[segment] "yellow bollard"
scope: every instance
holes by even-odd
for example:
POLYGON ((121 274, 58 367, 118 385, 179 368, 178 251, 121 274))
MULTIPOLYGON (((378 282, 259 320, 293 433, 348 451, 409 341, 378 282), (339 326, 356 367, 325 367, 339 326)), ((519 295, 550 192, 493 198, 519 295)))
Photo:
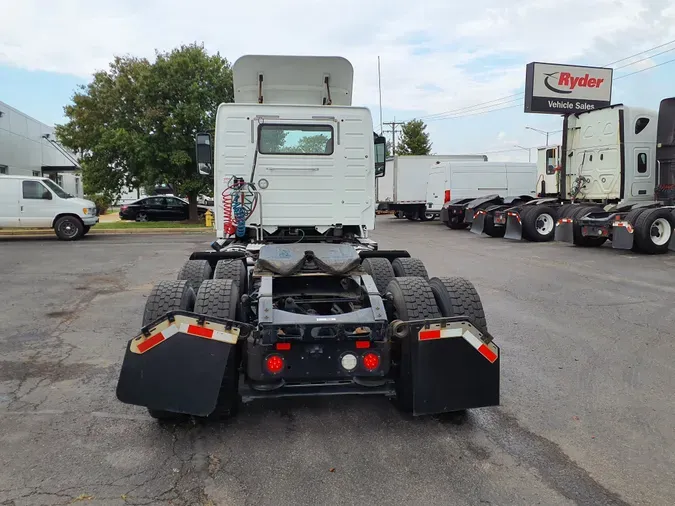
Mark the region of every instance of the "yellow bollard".
POLYGON ((208 227, 213 227, 213 225, 214 219, 213 221, 214 216, 213 212, 211 210, 207 210, 205 214, 205 226, 208 227))

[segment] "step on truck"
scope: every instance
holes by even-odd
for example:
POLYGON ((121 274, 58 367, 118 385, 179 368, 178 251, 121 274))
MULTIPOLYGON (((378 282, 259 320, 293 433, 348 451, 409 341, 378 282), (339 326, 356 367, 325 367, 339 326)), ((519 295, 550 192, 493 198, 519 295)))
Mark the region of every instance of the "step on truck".
POLYGON ((337 395, 379 395, 393 399, 399 408, 414 415, 438 414, 499 405, 500 351, 489 331, 479 295, 470 281, 460 277, 431 277, 423 263, 405 251, 381 249, 369 235, 375 224, 375 179, 385 173, 385 139, 374 133, 370 110, 351 105, 353 70, 347 59, 332 57, 248 55, 233 64, 235 102, 218 106, 215 131, 196 135, 196 157, 200 174, 213 175, 216 195, 216 237, 209 250, 192 252, 175 279, 159 282, 148 296, 139 333, 128 341, 116 391, 119 401, 147 408, 149 415, 159 420, 218 419, 234 415, 241 404, 261 399, 337 395))

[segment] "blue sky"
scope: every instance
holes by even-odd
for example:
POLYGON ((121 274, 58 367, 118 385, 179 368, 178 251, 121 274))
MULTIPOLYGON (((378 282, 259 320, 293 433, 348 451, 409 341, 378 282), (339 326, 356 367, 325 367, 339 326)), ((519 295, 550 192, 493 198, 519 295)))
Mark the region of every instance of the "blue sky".
MULTIPOLYGON (((485 105, 481 104, 523 91, 526 63, 540 61, 601 66, 675 39, 675 6, 668 0, 522 0, 507 8, 501 0, 475 0, 465 5, 445 0, 423 0, 413 3, 402 0, 377 1, 343 0, 338 7, 311 0, 296 0, 291 7, 267 0, 241 5, 203 0, 198 8, 185 10, 182 0, 106 1, 61 0, 58 5, 28 0, 22 3, 0 0, 4 28, 0 37, 0 100, 48 124, 64 122, 63 109, 78 85, 87 83, 93 71, 104 68, 115 55, 124 54, 152 57, 155 49, 168 50, 182 43, 203 42, 210 52, 218 51, 231 61, 246 53, 338 55, 348 57, 355 69, 354 102, 370 107, 378 124, 377 56, 381 57, 383 113, 384 121, 426 118, 436 154, 487 153, 490 159, 527 161, 528 153, 513 146, 529 147, 544 144, 545 137, 524 127, 553 131, 562 128, 559 116, 525 114, 518 96, 485 105)), ((675 62, 615 81, 613 102, 657 108, 659 100, 675 93, 675 62)), ((675 59, 675 42, 616 65, 615 77, 675 59)), ((551 142, 556 142, 560 133, 551 134, 551 142)))

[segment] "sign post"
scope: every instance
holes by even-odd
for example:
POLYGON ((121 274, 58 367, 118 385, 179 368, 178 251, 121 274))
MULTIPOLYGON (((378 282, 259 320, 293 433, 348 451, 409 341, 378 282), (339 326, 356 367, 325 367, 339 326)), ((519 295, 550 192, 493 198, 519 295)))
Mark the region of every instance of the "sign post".
POLYGON ((613 68, 577 66, 559 64, 532 62, 527 65, 525 91, 524 112, 563 115, 588 111, 609 106, 611 102, 613 68))

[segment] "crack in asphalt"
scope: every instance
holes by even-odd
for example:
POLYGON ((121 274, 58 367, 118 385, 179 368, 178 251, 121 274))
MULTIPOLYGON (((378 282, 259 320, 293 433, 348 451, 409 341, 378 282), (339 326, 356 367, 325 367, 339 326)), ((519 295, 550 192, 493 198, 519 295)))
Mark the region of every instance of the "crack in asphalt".
POLYGON ((473 414, 480 423, 480 429, 484 430, 492 442, 503 449, 522 465, 535 470, 545 483, 558 493, 578 504, 591 504, 595 506, 630 506, 619 495, 606 488, 594 479, 589 472, 571 459, 559 445, 540 435, 534 433, 523 427, 514 416, 501 409, 480 411, 473 414))

